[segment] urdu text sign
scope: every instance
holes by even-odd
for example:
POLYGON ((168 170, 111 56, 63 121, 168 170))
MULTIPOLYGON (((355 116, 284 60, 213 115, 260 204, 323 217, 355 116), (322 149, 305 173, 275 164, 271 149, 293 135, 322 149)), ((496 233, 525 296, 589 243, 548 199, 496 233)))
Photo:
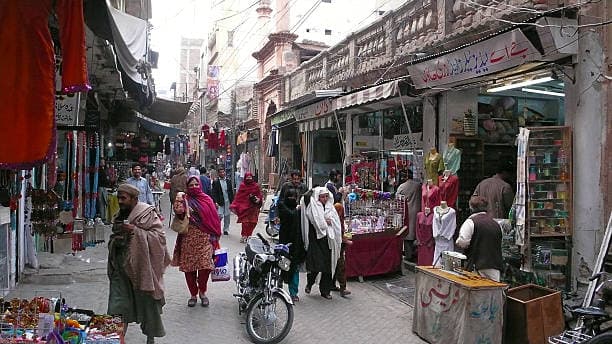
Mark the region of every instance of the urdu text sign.
POLYGON ((526 62, 541 59, 541 55, 519 28, 511 31, 431 60, 408 66, 409 73, 414 84, 417 89, 428 88, 452 83, 482 76, 502 71, 522 64, 526 62))

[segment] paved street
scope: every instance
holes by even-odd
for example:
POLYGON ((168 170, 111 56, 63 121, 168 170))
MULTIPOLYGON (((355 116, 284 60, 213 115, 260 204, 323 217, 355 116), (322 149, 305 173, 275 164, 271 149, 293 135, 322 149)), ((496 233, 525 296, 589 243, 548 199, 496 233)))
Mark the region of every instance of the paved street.
MULTIPOLYGON (((301 284, 301 301, 296 304, 293 328, 283 343, 385 343, 425 343, 411 332, 412 308, 367 282, 363 283, 352 281, 349 286, 353 293, 349 298, 341 298, 336 292, 332 301, 320 298, 315 285, 312 295, 304 295, 301 284)), ((158 339, 156 343, 249 343, 242 317, 238 315, 237 303, 232 296, 234 289, 234 281, 210 283, 208 295, 211 303, 209 308, 196 307, 191 309, 186 306, 189 295, 183 276, 176 267, 170 267, 165 274, 166 290, 166 302, 163 318, 167 333, 166 337, 158 339)), ((34 283, 22 283, 13 295, 30 297, 37 293, 49 296, 61 294, 71 305, 105 313, 108 294, 108 282, 106 276, 106 245, 100 245, 79 253, 75 256, 43 255, 40 260, 54 268, 41 270, 39 274, 30 278, 34 283)), ((231 258, 241 249, 239 225, 232 219, 231 235, 222 237, 222 246, 228 248, 231 258)), ((126 339, 127 344, 144 343, 145 339, 137 326, 131 324, 126 339)), ((167 234, 170 253, 174 246, 176 234, 168 229, 167 234)), ((263 231, 263 213, 257 231, 263 231)), ((301 275, 301 283, 305 282, 307 276, 301 275)))

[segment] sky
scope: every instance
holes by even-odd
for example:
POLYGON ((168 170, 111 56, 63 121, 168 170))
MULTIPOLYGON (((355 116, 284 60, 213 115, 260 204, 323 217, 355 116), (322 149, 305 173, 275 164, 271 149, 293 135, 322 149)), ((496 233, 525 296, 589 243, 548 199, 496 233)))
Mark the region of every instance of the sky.
POLYGON ((199 38, 206 39, 208 28, 208 20, 207 15, 210 2, 219 0, 152 0, 152 17, 151 21, 153 28, 151 35, 151 49, 160 53, 158 64, 158 69, 154 69, 153 72, 157 92, 169 91, 171 83, 176 81, 178 75, 180 48, 180 37, 199 38))

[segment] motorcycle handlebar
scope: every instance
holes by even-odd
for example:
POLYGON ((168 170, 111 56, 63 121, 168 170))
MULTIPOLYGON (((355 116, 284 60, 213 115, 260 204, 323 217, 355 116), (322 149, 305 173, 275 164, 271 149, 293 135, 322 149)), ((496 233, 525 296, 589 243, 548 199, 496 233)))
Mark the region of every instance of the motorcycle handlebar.
POLYGON ((264 244, 265 245, 269 247, 270 245, 268 241, 260 234, 262 233, 257 233, 257 235, 259 238, 264 244))

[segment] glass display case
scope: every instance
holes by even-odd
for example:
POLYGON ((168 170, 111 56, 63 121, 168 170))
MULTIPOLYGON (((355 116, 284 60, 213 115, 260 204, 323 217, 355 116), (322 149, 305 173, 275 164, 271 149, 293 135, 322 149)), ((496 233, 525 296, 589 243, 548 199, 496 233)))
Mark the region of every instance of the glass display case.
POLYGON ((526 223, 529 242, 528 261, 539 283, 553 288, 562 289, 568 287, 570 282, 572 219, 572 144, 570 127, 529 127, 530 133, 527 152, 526 174, 527 178, 527 202, 526 223))

